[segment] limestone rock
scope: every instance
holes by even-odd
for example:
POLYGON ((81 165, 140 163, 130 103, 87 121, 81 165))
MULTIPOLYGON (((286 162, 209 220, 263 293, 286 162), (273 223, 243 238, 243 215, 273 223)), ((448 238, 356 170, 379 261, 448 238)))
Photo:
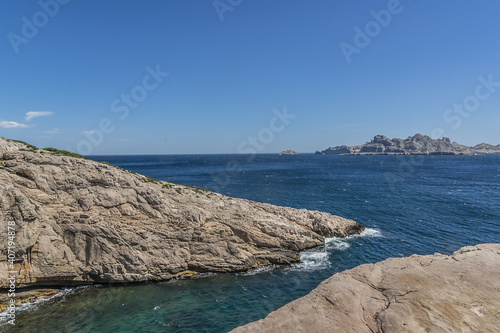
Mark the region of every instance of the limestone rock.
POLYGON ((280 151, 279 155, 299 155, 301 154, 297 152, 292 150, 285 150, 281 152, 280 151))
POLYGON ((462 248, 450 256, 438 254, 425 256, 414 255, 406 258, 393 258, 374 264, 366 264, 347 271, 336 274, 323 282, 309 294, 271 313, 264 319, 233 330, 234 333, 255 332, 292 332, 354 332, 358 333, 383 332, 387 333, 416 332, 497 332, 500 325, 500 244, 483 244, 462 248))
POLYGON ((473 147, 468 147, 454 142, 452 143, 449 138, 435 139, 421 134, 420 133, 403 140, 398 138, 390 139, 382 135, 376 135, 371 141, 364 144, 356 146, 341 146, 331 147, 325 150, 316 152, 317 155, 325 155, 329 154, 344 155, 470 155, 476 153, 491 153, 500 152, 500 146, 494 146, 485 144, 481 144, 473 147))
MULTIPOLYGON (((160 181, 107 164, 69 156, 55 150, 42 150, 0 138, 0 219, 5 226, 8 221, 15 221, 16 239, 14 269, 17 273, 17 287, 48 285, 52 286, 94 283, 163 280, 199 272, 227 272, 244 271, 261 265, 294 263, 300 260, 299 251, 324 244, 324 236, 345 236, 361 232, 363 227, 353 221, 321 212, 274 206, 241 199, 232 198, 203 189, 160 181)), ((10 268, 5 245, 0 260, 0 288, 7 287, 6 275, 10 268)), ((7 244, 7 232, 1 232, 0 243, 7 244)))
POLYGON ((482 143, 472 147, 471 148, 474 152, 479 154, 496 153, 500 153, 500 145, 496 145, 496 146, 490 144, 482 143))

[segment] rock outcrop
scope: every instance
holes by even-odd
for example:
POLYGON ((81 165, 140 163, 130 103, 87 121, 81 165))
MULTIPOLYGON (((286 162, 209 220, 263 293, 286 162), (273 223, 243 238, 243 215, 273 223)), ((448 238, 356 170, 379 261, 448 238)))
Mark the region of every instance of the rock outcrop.
POLYGON ((279 155, 299 155, 301 154, 293 150, 285 150, 281 152, 280 151, 279 155))
POLYGON ((325 150, 316 152, 317 155, 325 155, 329 154, 344 155, 471 155, 477 153, 493 153, 500 152, 500 146, 495 146, 483 144, 472 147, 461 145, 455 142, 451 142, 449 138, 433 139, 431 137, 418 134, 403 140, 398 138, 390 139, 382 135, 376 135, 373 140, 362 145, 354 146, 341 146, 331 147, 325 150))
POLYGON ((472 147, 470 148, 476 153, 481 154, 496 153, 500 153, 500 145, 495 146, 490 144, 482 143, 472 147))
POLYGON ((70 153, 53 149, 42 149, 0 138, 0 220, 4 228, 0 235, 0 244, 7 244, 7 222, 15 222, 15 259, 11 266, 7 259, 7 248, 2 246, 0 262, 0 288, 7 288, 7 271, 17 271, 17 287, 48 285, 52 286, 99 283, 162 280, 204 272, 228 272, 243 271, 262 265, 291 263, 300 261, 299 251, 324 244, 324 237, 345 236, 361 232, 365 228, 351 220, 316 211, 282 207, 229 197, 199 188, 174 184, 124 170, 112 165, 75 157, 70 153))
POLYGON ((391 332, 397 333, 406 332, 497 332, 500 325, 500 244, 484 244, 476 246, 464 247, 450 256, 440 254, 389 259, 375 264, 365 264, 344 272, 336 274, 323 282, 308 295, 290 303, 270 314, 264 319, 233 330, 232 333, 257 332, 265 333, 294 332, 354 332, 358 333, 391 332))

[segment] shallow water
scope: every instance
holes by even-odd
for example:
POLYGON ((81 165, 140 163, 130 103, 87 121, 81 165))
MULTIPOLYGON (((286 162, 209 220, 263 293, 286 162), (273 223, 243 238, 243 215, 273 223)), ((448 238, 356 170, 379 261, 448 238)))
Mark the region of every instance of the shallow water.
POLYGON ((207 275, 197 279, 135 285, 116 285, 111 288, 100 286, 73 289, 42 304, 18 309, 18 322, 24 326, 14 329, 5 324, 0 327, 1 332, 226 332, 237 326, 265 317, 269 312, 308 293, 322 281, 335 273, 365 263, 375 262, 391 257, 405 256, 413 254, 451 253, 462 246, 500 241, 500 155, 399 157, 395 156, 320 156, 310 155, 292 156, 258 155, 252 160, 246 155, 178 155, 174 156, 99 156, 92 159, 108 162, 159 179, 213 189, 228 195, 281 205, 325 211, 355 220, 369 228, 361 235, 342 239, 337 238, 327 239, 326 246, 302 252, 303 262, 289 267, 271 267, 240 274, 207 275))

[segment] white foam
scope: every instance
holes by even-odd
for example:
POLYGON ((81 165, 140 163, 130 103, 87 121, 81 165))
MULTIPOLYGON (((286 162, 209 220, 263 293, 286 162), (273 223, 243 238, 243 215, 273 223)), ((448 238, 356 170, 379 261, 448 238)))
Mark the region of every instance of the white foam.
POLYGON ((378 229, 370 228, 365 228, 365 230, 361 233, 357 235, 353 235, 346 238, 350 238, 367 237, 383 237, 383 235, 378 229))
POLYGON ((249 270, 244 272, 238 273, 235 275, 250 276, 271 271, 276 267, 273 265, 269 265, 267 266, 260 266, 254 269, 249 270))
POLYGON ((336 237, 329 238, 325 238, 325 245, 328 250, 340 250, 340 251, 348 249, 350 246, 349 240, 362 237, 362 238, 367 237, 383 237, 382 233, 379 230, 371 228, 366 228, 362 233, 354 235, 349 236, 344 238, 336 237))
POLYGON ((371 228, 367 228, 360 234, 343 238, 337 237, 325 238, 325 246, 301 252, 301 263, 292 265, 291 270, 313 271, 315 270, 324 269, 330 266, 329 258, 329 253, 336 251, 342 251, 346 250, 351 246, 349 242, 350 240, 361 237, 383 237, 382 233, 379 230, 371 228))
POLYGON ((328 253, 325 247, 317 250, 310 250, 301 252, 301 262, 297 264, 292 265, 289 269, 294 270, 310 271, 327 268, 330 264, 328 258, 328 253))
MULTIPOLYGON (((57 298, 65 296, 69 291, 67 290, 63 290, 49 297, 41 299, 39 299, 33 302, 25 303, 21 305, 16 306, 16 313, 22 312, 31 311, 37 308, 45 303, 57 298)), ((7 310, 6 310, 0 313, 0 325, 2 325, 10 319, 9 315, 7 310)))
MULTIPOLYGON (((49 297, 37 300, 33 302, 27 303, 23 303, 22 305, 16 306, 16 313, 23 312, 28 312, 36 310, 39 307, 46 303, 54 300, 64 302, 66 298, 70 295, 74 294, 74 293, 83 289, 99 288, 103 285, 93 285, 91 286, 81 286, 73 288, 64 289, 57 293, 49 297)), ((6 323, 9 319, 7 311, 0 313, 0 326, 6 323)))
POLYGON ((312 252, 302 252, 301 255, 301 259, 303 260, 307 260, 311 262, 317 263, 321 263, 327 256, 328 255, 326 251, 318 252, 314 252, 310 251, 312 252))
POLYGON ((335 237, 331 238, 325 238, 325 246, 327 250, 337 250, 342 251, 347 249, 351 246, 350 245, 347 240, 347 238, 342 238, 335 237))

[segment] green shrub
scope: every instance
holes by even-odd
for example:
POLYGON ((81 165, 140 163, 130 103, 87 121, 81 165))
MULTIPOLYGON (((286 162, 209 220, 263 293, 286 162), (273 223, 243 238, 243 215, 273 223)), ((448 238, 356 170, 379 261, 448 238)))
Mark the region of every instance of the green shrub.
POLYGON ((207 192, 211 193, 212 191, 211 190, 199 187, 187 185, 182 185, 186 188, 190 189, 195 192, 199 194, 205 194, 207 192))
POLYGON ((71 152, 64 150, 60 150, 55 148, 49 147, 47 148, 43 148, 43 150, 48 151, 54 154, 55 155, 62 155, 70 157, 79 158, 83 159, 83 156, 79 154, 71 152))
POLYGON ((99 163, 105 164, 112 167, 119 169, 119 170, 128 171, 128 170, 123 169, 115 165, 105 161, 100 161, 99 163))
POLYGON ((154 183, 160 185, 161 183, 161 181, 157 179, 147 176, 146 176, 142 178, 143 182, 148 183, 154 183))
POLYGON ((27 143, 23 141, 10 139, 4 139, 8 142, 13 142, 20 143, 25 145, 31 150, 35 150, 39 149, 37 147, 27 143))

